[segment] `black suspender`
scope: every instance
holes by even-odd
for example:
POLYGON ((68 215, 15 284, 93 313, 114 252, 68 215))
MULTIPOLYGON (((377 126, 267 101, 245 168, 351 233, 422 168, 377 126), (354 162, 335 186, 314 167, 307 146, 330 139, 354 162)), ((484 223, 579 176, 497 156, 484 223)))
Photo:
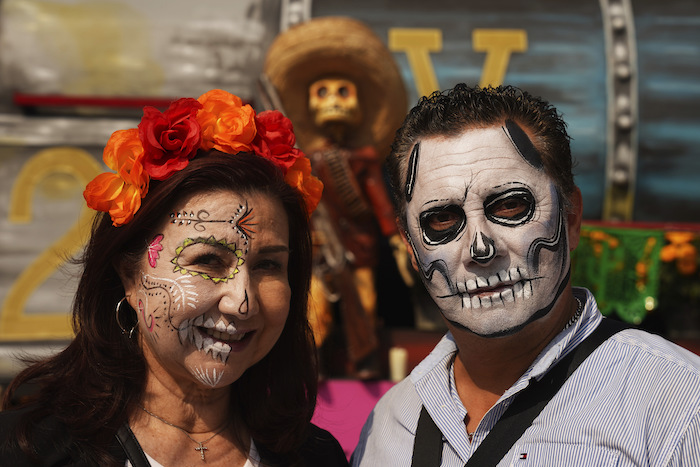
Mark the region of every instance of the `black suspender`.
POLYGON ((414 444, 412 462, 412 467, 435 467, 440 465, 442 456, 442 433, 432 419, 423 405, 419 419, 414 444))
POLYGON ((135 467, 150 467, 150 464, 145 455, 128 424, 123 424, 117 432, 116 436, 124 452, 131 463, 135 467))
MULTIPOLYGON (((591 334, 538 381, 533 379, 525 390, 516 396, 513 403, 508 408, 470 458, 465 467, 496 465, 511 448, 574 371, 599 345, 618 332, 632 327, 624 323, 604 317, 600 324, 591 334)), ((423 406, 419 419, 414 444, 412 467, 435 467, 440 465, 442 456, 442 434, 423 406)))

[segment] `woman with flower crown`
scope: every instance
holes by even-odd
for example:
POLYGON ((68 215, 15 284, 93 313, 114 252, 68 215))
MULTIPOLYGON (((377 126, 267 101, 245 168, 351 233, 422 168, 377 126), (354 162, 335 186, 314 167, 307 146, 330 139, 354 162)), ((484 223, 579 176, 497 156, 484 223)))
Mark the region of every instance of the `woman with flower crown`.
POLYGON ((114 132, 104 150, 104 161, 113 172, 102 173, 89 183, 84 193, 88 206, 102 213, 96 217, 90 239, 81 259, 84 268, 73 305, 74 340, 59 354, 26 367, 6 390, 0 415, 0 465, 85 466, 197 466, 347 465, 344 453, 332 435, 310 423, 317 395, 317 370, 313 343, 306 316, 311 259, 308 217, 320 198, 322 184, 310 174, 310 162, 295 146, 291 123, 278 112, 256 112, 237 97, 216 89, 199 97, 176 100, 164 113, 147 107, 138 128, 114 132), (32 397, 19 399, 19 387, 35 387, 32 397))

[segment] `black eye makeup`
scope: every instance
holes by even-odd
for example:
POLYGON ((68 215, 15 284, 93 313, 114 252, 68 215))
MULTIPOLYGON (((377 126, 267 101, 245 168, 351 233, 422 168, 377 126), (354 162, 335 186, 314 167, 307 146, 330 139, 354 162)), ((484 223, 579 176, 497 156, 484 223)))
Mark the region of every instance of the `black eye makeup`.
POLYGON ((523 224, 532 219, 535 209, 535 200, 534 196, 529 190, 522 188, 514 188, 498 194, 487 197, 484 203, 484 213, 489 220, 497 224, 515 227, 523 224))
POLYGON ((464 228, 466 224, 466 216, 461 206, 453 205, 447 205, 427 210, 420 214, 419 221, 425 243, 429 245, 437 245, 447 243, 453 240, 464 228))

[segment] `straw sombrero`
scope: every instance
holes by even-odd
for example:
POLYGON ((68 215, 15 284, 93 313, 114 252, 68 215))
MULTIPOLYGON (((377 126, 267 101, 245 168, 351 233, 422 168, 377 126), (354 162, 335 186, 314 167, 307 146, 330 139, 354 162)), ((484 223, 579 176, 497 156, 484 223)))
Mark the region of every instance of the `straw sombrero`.
POLYGON ((285 113, 292 120, 301 149, 309 152, 319 147, 325 139, 314 125, 308 110, 308 87, 316 80, 326 76, 339 76, 352 80, 358 88, 363 121, 350 138, 349 145, 353 147, 372 145, 382 157, 388 154, 395 132, 401 124, 407 112, 407 99, 404 84, 397 66, 391 53, 373 31, 360 21, 345 17, 319 17, 297 25, 278 35, 268 50, 263 71, 277 90, 285 113))

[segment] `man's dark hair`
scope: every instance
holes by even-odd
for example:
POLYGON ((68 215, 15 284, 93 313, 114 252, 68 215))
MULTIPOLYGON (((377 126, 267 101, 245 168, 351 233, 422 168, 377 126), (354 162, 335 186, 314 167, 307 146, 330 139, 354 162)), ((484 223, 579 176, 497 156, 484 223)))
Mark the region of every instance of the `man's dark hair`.
POLYGON ((401 224, 405 227, 405 186, 408 169, 408 159, 415 144, 424 138, 440 136, 456 137, 466 130, 504 125, 506 120, 512 120, 524 130, 541 156, 545 171, 554 181, 568 208, 570 204, 569 197, 575 189, 569 140, 565 123, 555 108, 544 100, 512 86, 486 87, 469 87, 464 84, 458 84, 452 89, 443 92, 437 91, 431 95, 422 97, 416 106, 411 109, 397 133, 387 163, 394 198, 401 224))

